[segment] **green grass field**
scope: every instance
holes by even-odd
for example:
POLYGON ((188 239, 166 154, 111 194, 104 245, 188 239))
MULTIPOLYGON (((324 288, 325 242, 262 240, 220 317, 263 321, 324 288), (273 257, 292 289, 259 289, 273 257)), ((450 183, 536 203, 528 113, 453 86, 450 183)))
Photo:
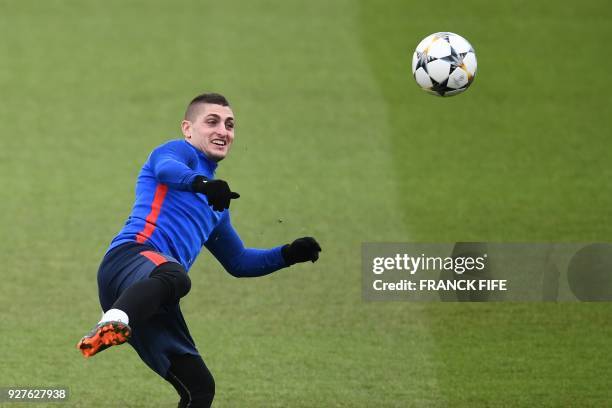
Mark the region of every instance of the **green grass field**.
POLYGON ((205 251, 190 272, 193 289, 181 304, 193 335, 217 382, 216 407, 460 407, 607 406, 610 402, 612 306, 605 303, 501 303, 495 304, 364 302, 361 297, 360 251, 362 242, 407 241, 444 242, 466 241, 527 242, 611 241, 612 219, 611 115, 609 38, 612 33, 612 7, 607 1, 512 1, 504 3, 470 0, 448 6, 429 2, 350 0, 189 2, 137 1, 0 1, 0 134, 2 281, 0 300, 0 386, 69 386, 70 402, 47 406, 102 407, 175 407, 174 389, 148 369, 129 346, 121 346, 85 362, 74 345, 99 317, 95 271, 108 244, 130 213, 135 177, 151 149, 166 140, 180 137, 179 124, 186 102, 205 89, 227 94, 237 116, 236 143, 217 174, 243 196, 232 205, 233 223, 248 246, 268 247, 313 234, 325 249, 315 265, 299 265, 264 278, 247 280, 232 279, 205 251), (417 89, 410 72, 412 51, 421 38, 437 30, 462 33, 476 48, 480 70, 467 93, 447 100, 430 96, 417 89))

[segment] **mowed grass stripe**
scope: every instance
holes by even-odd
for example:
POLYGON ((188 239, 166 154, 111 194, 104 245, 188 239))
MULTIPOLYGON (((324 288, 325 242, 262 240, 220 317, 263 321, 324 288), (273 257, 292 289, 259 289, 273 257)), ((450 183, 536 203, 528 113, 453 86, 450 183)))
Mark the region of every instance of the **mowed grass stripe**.
MULTIPOLYGON (((413 238, 422 241, 576 241, 609 239, 609 168, 603 159, 611 141, 606 136, 611 124, 601 107, 610 105, 610 97, 585 84, 575 73, 582 72, 582 77, 600 77, 607 64, 580 63, 598 52, 599 42, 584 39, 608 37, 610 9, 604 2, 590 1, 577 5, 570 2, 516 2, 503 5, 473 1, 449 14, 431 13, 430 5, 389 1, 383 10, 373 2, 363 1, 362 8, 363 41, 393 119, 395 168, 403 181, 402 201, 413 238), (476 48, 480 67, 474 85, 465 95, 445 100, 428 96, 417 89, 409 72, 412 51, 420 39, 429 33, 449 30, 465 36, 476 48)), ((605 405, 610 368, 601 354, 608 335, 609 304, 510 304, 488 305, 429 304, 426 309, 436 344, 437 376, 443 396, 454 406, 528 406, 605 405)))

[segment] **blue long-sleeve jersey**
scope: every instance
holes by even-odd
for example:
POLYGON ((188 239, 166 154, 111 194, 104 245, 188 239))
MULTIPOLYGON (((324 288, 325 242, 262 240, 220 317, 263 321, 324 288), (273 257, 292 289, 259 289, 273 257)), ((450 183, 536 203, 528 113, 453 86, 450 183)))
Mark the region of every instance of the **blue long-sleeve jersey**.
POLYGON ((152 246, 158 251, 171 256, 189 270, 204 245, 219 261, 230 274, 239 277, 251 277, 265 275, 287 266, 281 254, 281 246, 270 249, 245 248, 241 240, 231 224, 229 210, 221 212, 214 211, 209 205, 205 195, 193 192, 191 186, 196 176, 201 175, 213 180, 217 163, 210 160, 200 151, 184 140, 173 140, 160 146, 153 151, 139 173, 136 184, 136 199, 131 213, 124 227, 112 241, 107 252, 119 245, 128 242, 137 242, 152 246))

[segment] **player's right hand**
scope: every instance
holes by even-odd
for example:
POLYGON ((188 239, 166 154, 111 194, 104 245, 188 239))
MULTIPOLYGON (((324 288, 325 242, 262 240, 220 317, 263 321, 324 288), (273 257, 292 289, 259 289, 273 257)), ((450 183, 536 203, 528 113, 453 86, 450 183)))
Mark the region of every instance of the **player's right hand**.
POLYGON ((236 192, 231 191, 227 182, 223 180, 209 180, 202 176, 197 176, 192 185, 194 191, 206 195, 209 205, 216 211, 222 211, 229 208, 231 199, 236 199, 241 196, 236 192))

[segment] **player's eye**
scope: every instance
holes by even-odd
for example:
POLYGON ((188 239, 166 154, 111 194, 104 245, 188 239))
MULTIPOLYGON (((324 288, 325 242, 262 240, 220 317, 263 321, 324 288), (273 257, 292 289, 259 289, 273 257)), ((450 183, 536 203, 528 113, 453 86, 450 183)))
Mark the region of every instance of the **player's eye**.
POLYGON ((229 122, 227 123, 226 124, 226 128, 231 130, 232 129, 233 129, 235 125, 233 124, 235 123, 229 122))

